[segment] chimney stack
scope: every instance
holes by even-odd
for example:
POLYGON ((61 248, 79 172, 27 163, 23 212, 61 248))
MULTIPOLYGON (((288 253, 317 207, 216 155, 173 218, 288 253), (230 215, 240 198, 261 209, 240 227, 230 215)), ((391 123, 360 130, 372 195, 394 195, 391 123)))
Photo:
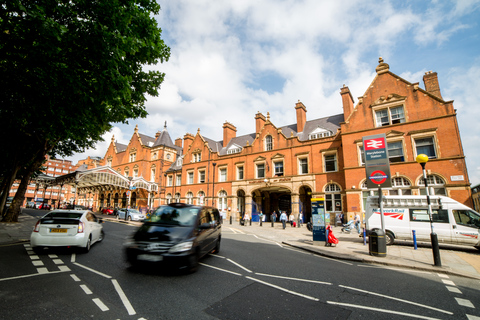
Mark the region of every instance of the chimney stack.
POLYGON ((264 115, 258 111, 256 115, 255 114, 256 126, 256 133, 259 133, 261 129, 264 125, 266 121, 266 119, 264 115))
POLYGON ((297 129, 297 133, 302 132, 303 132, 305 126, 306 120, 306 112, 307 112, 306 108, 304 104, 298 100, 295 107, 296 111, 297 129))
POLYGON ((343 106, 344 114, 344 119, 346 120, 350 115, 353 111, 354 107, 354 103, 353 98, 349 89, 347 86, 343 85, 341 89, 342 102, 343 106))
POLYGON ((182 147, 182 138, 177 138, 175 141, 175 145, 178 147, 182 147))
POLYGON ((441 95, 440 89, 438 81, 438 77, 436 72, 435 72, 430 71, 426 72, 423 78, 424 83, 425 87, 425 90, 431 94, 443 100, 442 96, 441 95))
POLYGON ((236 137, 236 131, 237 131, 236 127, 232 124, 226 121, 225 122, 223 126, 223 147, 226 147, 228 143, 231 139, 236 137))

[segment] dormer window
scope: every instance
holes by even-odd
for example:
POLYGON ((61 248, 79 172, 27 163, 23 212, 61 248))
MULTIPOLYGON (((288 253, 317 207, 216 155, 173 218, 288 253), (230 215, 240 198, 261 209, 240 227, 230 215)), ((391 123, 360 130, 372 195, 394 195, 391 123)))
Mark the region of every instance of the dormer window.
POLYGON ((227 154, 231 154, 240 153, 242 151, 242 147, 239 146, 235 144, 233 145, 232 146, 228 148, 227 153, 227 154))
POLYGON ((136 153, 130 153, 130 162, 135 162, 136 160, 136 153))
POLYGON ((201 160, 201 153, 196 153, 192 154, 192 162, 200 162, 201 160))
POLYGON ((317 129, 310 133, 309 138, 310 140, 317 139, 325 137, 328 137, 333 135, 333 132, 319 127, 317 129))

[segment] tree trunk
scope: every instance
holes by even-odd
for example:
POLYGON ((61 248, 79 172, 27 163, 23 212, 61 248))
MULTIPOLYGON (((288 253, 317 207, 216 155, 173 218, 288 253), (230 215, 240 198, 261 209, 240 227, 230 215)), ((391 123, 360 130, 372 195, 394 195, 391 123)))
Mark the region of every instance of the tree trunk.
POLYGON ((4 180, 2 184, 2 188, 0 191, 1 196, 0 199, 1 216, 3 220, 7 214, 6 210, 4 211, 5 206, 7 197, 9 196, 10 189, 13 184, 15 180, 16 175, 19 169, 19 166, 18 166, 12 170, 9 175, 4 176, 4 180))

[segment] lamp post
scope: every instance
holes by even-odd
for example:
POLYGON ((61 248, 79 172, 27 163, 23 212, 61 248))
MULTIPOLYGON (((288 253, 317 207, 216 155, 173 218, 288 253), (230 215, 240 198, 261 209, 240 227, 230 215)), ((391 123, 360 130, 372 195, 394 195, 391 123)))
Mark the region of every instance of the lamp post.
POLYGON ((432 210, 429 192, 426 171, 425 166, 428 161, 428 156, 424 154, 419 154, 416 158, 416 162, 420 164, 422 167, 426 193, 427 199, 429 219, 430 219, 431 233, 430 235, 433 254, 434 262, 434 266, 441 266, 441 261, 438 240, 437 235, 434 231, 433 227, 432 210))
POLYGON ((213 167, 213 176, 212 191, 213 195, 212 196, 212 206, 215 206, 215 170, 217 163, 215 162, 212 163, 213 167))
POLYGON ((128 197, 128 201, 125 216, 125 221, 127 221, 128 217, 128 209, 130 208, 131 204, 132 185, 133 176, 128 176, 129 184, 128 197))

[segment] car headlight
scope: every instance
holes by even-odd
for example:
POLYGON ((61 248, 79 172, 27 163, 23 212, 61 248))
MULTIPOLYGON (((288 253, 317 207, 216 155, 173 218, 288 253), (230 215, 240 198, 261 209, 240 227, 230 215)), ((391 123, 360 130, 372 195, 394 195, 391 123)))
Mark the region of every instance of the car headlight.
POLYGON ((190 251, 193 245, 193 241, 189 241, 187 242, 182 242, 176 245, 169 249, 169 253, 174 253, 190 251))

